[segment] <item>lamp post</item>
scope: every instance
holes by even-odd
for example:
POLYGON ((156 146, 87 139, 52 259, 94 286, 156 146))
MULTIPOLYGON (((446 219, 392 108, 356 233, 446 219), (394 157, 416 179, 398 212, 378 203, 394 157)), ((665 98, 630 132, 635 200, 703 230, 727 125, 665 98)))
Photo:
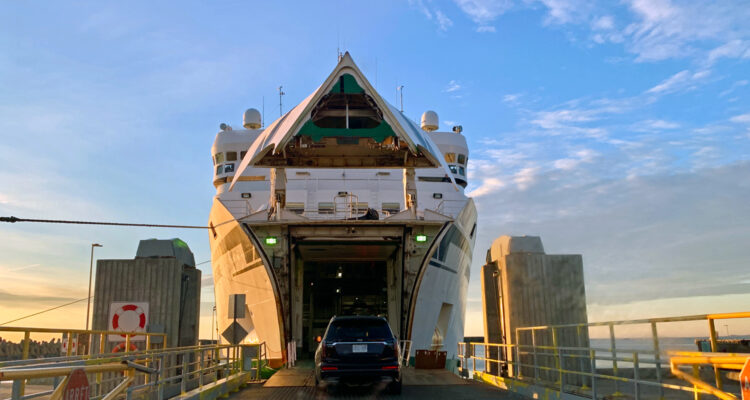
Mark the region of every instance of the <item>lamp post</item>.
POLYGON ((90 305, 91 295, 92 274, 93 270, 93 256, 95 247, 103 247, 102 245, 94 242, 91 246, 90 270, 89 279, 88 294, 87 303, 86 326, 86 330, 90 329, 89 328, 90 305))

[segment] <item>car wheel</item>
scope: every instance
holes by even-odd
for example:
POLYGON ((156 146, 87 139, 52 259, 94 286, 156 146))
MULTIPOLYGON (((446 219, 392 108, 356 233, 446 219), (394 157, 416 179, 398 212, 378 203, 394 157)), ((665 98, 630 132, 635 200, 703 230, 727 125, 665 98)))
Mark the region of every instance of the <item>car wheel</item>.
POLYGON ((390 385, 389 390, 391 394, 393 394, 400 395, 402 391, 402 384, 401 380, 397 380, 399 381, 393 381, 390 385))

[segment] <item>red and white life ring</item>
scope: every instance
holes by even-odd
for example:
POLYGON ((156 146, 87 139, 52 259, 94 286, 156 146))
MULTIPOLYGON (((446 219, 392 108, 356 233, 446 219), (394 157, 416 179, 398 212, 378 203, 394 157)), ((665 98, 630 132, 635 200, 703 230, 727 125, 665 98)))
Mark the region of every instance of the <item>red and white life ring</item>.
MULTIPOLYGON (((122 342, 113 348, 112 353, 115 353, 120 352, 124 350, 126 345, 125 342, 122 342)), ((136 351, 137 349, 136 345, 132 343, 130 345, 130 350, 128 351, 136 351)))
MULTIPOLYGON (((120 330, 120 324, 119 320, 122 314, 128 311, 132 311, 138 314, 139 318, 138 328, 145 331, 146 323, 146 315, 142 308, 134 304, 127 304, 120 307, 115 313, 112 319, 112 326, 114 330, 120 330)), ((121 334, 122 337, 126 337, 128 335, 121 334)))

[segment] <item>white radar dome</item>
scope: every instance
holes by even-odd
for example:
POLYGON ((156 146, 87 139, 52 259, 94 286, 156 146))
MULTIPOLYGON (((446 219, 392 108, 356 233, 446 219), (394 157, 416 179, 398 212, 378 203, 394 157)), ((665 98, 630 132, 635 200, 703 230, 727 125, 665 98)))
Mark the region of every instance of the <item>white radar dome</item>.
POLYGON ((259 129, 261 126, 261 113, 257 109, 251 108, 245 111, 243 115, 243 126, 248 129, 259 129))
POLYGON ((439 127, 439 121, 437 113, 433 111, 428 110, 422 114, 421 121, 421 128, 428 132, 436 131, 439 127))

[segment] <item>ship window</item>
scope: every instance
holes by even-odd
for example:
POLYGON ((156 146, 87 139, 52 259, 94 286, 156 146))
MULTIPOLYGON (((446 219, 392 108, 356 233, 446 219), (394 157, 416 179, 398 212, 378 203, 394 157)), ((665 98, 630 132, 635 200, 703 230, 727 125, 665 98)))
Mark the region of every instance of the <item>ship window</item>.
POLYGON ((382 210, 384 214, 395 214, 399 212, 400 212, 400 203, 394 202, 385 202, 383 203, 382 204, 382 210))
POLYGON ((221 165, 217 165, 216 169, 216 173, 217 175, 222 174, 223 170, 223 166, 221 165))
POLYGON ((318 213, 321 214, 333 214, 334 212, 334 204, 331 202, 322 202, 318 203, 318 213))
POLYGON ((457 159, 459 164, 465 164, 466 162, 466 156, 463 154, 458 154, 458 159, 457 159))
POLYGON ((454 153, 445 153, 444 157, 446 162, 451 163, 457 162, 456 161, 456 154, 454 153))
POLYGON ((448 176, 440 177, 420 176, 419 178, 418 176, 418 181, 429 182, 451 182, 450 178, 448 176))
POLYGON ((227 161, 236 161, 237 159, 237 153, 235 152, 228 152, 227 151, 226 156, 227 161))
POLYGON ((457 174, 457 169, 456 165, 449 165, 449 168, 453 174, 457 174))
POLYGON ((465 168, 463 166, 459 166, 458 168, 459 172, 460 175, 465 176, 465 168))
POLYGON ((246 151, 242 151, 240 154, 240 159, 244 159, 247 152, 246 151))
POLYGON ((234 163, 228 163, 224 165, 224 173, 229 173, 234 172, 234 163))
POLYGON ((294 213, 299 215, 304 213, 304 203, 302 202, 287 202, 286 205, 286 209, 294 213))
POLYGON ((217 153, 215 156, 215 162, 216 164, 220 164, 220 163, 224 162, 224 154, 222 153, 217 153))

